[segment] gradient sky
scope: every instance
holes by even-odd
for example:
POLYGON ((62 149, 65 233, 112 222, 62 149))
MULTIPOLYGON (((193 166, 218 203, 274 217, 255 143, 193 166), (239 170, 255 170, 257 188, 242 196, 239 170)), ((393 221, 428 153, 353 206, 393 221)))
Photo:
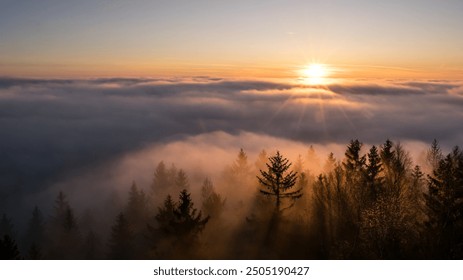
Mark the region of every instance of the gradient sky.
POLYGON ((357 0, 353 1, 304 1, 300 0, 282 1, 273 0, 259 1, 242 0, 228 1, 205 0, 201 1, 163 1, 135 0, 130 1, 108 0, 95 1, 85 0, 74 1, 48 0, 0 0, 0 76, 118 76, 199 75, 292 76, 298 68, 312 62, 330 64, 340 77, 398 77, 463 78, 463 1, 394 0, 388 1, 357 0))

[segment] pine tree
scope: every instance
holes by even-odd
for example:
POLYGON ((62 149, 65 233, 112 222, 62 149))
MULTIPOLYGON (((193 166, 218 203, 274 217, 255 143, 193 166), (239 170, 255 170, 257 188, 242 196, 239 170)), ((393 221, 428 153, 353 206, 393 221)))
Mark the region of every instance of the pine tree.
POLYGON ((321 163, 320 159, 316 152, 315 147, 314 149, 313 145, 310 145, 306 155, 307 162, 311 163, 310 164, 310 168, 314 170, 314 172, 318 173, 320 171, 321 163))
POLYGON ((10 237, 15 235, 14 231, 14 227, 12 221, 5 215, 7 214, 3 214, 1 219, 0 222, 0 238, 4 238, 2 237, 6 235, 10 236, 10 237))
POLYGON ((345 158, 343 163, 343 167, 345 174, 346 182, 346 186, 348 189, 348 193, 351 199, 351 203, 356 210, 358 218, 362 209, 366 204, 366 199, 368 191, 364 185, 365 181, 364 178, 365 174, 366 156, 360 154, 361 150, 363 144, 357 140, 352 140, 347 147, 345 154, 345 158))
POLYGON ((328 156, 323 167, 323 172, 328 173, 332 171, 335 168, 336 164, 336 159, 333 153, 331 152, 328 156))
POLYGON ((46 258, 53 259, 78 259, 82 258, 81 251, 81 237, 76 217, 73 210, 70 206, 64 193, 60 192, 55 200, 54 213, 50 222, 47 226, 48 231, 47 234, 48 238, 44 249, 46 252, 46 258))
POLYGON ((249 170, 248 162, 248 158, 247 155, 243 149, 244 148, 241 148, 235 161, 232 166, 232 172, 238 176, 244 176, 249 170))
POLYGON ((202 209, 205 214, 216 220, 221 217, 222 213, 224 209, 226 200, 221 197, 221 195, 216 193, 213 186, 212 182, 207 178, 206 178, 203 183, 201 190, 202 198, 202 209))
POLYGON ((111 236, 109 242, 109 252, 108 256, 110 259, 121 260, 127 260, 133 258, 133 248, 132 244, 133 234, 130 228, 129 223, 122 212, 117 216, 116 221, 111 230, 111 236))
POLYGON ((203 218, 201 213, 195 209, 189 193, 184 189, 180 194, 178 203, 174 203, 170 195, 165 199, 163 207, 160 207, 158 213, 155 218, 158 227, 148 224, 149 235, 147 236, 151 243, 151 255, 163 258, 191 258, 195 253, 196 248, 199 244, 199 235, 204 228, 210 217, 203 218))
POLYGON ((435 138, 431 144, 431 148, 427 151, 426 155, 426 159, 428 163, 432 170, 434 170, 438 169, 440 161, 443 159, 443 155, 438 142, 435 138))
POLYGON ((428 220, 425 224, 427 228, 434 253, 433 257, 442 258, 459 258, 463 257, 463 239, 461 233, 463 230, 463 154, 458 147, 455 147, 450 154, 440 161, 437 168, 433 171, 433 175, 429 176, 428 185, 428 192, 425 196, 428 220))
POLYGON ((203 219, 201 211, 197 214, 197 209, 195 209, 189 193, 184 189, 180 194, 179 201, 177 206, 174 210, 174 214, 175 218, 173 223, 176 230, 176 234, 180 237, 189 240, 195 240, 197 236, 204 228, 209 219, 209 216, 203 219))
POLYGON ((52 218, 52 222, 57 225, 64 225, 66 219, 66 215, 67 211, 70 207, 66 197, 64 193, 60 191, 55 201, 54 210, 54 215, 52 218))
POLYGON ((297 180, 297 174, 293 171, 289 171, 291 164, 288 159, 285 158, 277 151, 276 155, 269 158, 270 164, 266 164, 268 171, 260 171, 262 177, 256 176, 259 182, 264 189, 260 189, 260 192, 265 195, 275 198, 275 212, 278 216, 281 212, 281 211, 290 207, 294 204, 294 201, 302 196, 302 189, 293 190, 297 180), (284 199, 288 199, 293 201, 293 204, 283 209, 281 208, 282 200, 284 199))
POLYGON ((343 165, 348 177, 350 177, 354 180, 359 180, 363 175, 366 162, 366 158, 365 155, 361 156, 360 154, 361 150, 363 144, 358 140, 351 140, 350 144, 347 147, 345 154, 345 160, 343 163, 343 165))
MULTIPOLYGON (((163 207, 159 207, 158 209, 158 213, 155 217, 155 218, 157 222, 159 231, 163 234, 168 235, 172 234, 176 231, 173 227, 173 222, 175 218, 174 211, 176 207, 176 203, 172 200, 172 198, 169 194, 164 201, 163 207)), ((153 234, 154 235, 156 235, 156 231, 155 228, 150 225, 148 225, 148 227, 153 234)))
POLYGON ((419 165, 415 165, 412 175, 412 187, 414 190, 421 191, 422 186, 424 179, 424 174, 421 170, 421 168, 419 165))
POLYGON ((189 181, 186 173, 184 170, 180 169, 178 172, 176 177, 175 180, 176 191, 184 190, 185 189, 189 189, 189 181))
POLYGON ((372 146, 368 154, 368 162, 366 165, 366 172, 365 176, 367 188, 370 190, 370 198, 372 201, 376 200, 378 196, 382 189, 383 179, 380 175, 382 171, 382 165, 380 157, 378 153, 376 146, 372 146))
POLYGON ((145 227, 147 216, 147 208, 148 208, 146 195, 143 190, 139 190, 135 182, 133 182, 129 192, 129 195, 125 213, 127 218, 130 222, 134 230, 138 230, 145 227))
POLYGON ((153 194, 157 194, 158 193, 164 189, 168 189, 171 187, 171 183, 169 180, 169 175, 164 162, 162 160, 157 166, 154 172, 153 180, 151 186, 151 190, 153 194))
POLYGON ((33 259, 37 259, 41 257, 41 253, 40 252, 43 245, 45 234, 45 224, 43 216, 41 212, 37 206, 33 209, 32 217, 29 222, 24 242, 25 246, 22 248, 27 248, 29 251, 29 257, 33 259))
POLYGON ((0 259, 3 260, 17 260, 21 257, 20 256, 15 240, 10 237, 11 236, 6 234, 1 238, 0 239, 0 259))
POLYGON ((267 152, 264 150, 262 150, 259 154, 257 159, 255 163, 254 163, 256 170, 260 170, 265 168, 266 167, 267 157, 267 152))

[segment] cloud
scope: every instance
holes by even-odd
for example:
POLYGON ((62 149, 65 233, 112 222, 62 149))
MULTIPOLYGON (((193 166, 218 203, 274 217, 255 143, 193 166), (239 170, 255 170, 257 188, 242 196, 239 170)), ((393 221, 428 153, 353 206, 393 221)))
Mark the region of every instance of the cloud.
POLYGON ((210 77, 156 79, 135 78, 75 79, 60 80, 7 78, 0 78, 0 182, 3 199, 20 187, 39 190, 82 168, 110 161, 125 154, 142 149, 155 143, 168 143, 187 137, 220 131, 234 136, 246 132, 304 143, 338 143, 344 145, 351 139, 356 138, 369 143, 381 143, 387 138, 404 141, 417 141, 429 143, 436 137, 445 146, 461 144, 463 139, 461 83, 453 81, 353 81, 334 84, 324 87, 313 87, 278 81, 230 80, 210 77))

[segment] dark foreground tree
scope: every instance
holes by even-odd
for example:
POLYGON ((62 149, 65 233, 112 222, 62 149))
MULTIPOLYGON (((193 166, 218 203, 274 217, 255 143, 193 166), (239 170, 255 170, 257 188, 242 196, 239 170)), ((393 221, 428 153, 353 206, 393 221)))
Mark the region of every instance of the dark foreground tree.
POLYGON ((265 188, 260 190, 260 192, 265 195, 270 196, 275 198, 275 213, 279 215, 284 210, 294 205, 294 201, 302 196, 302 188, 293 189, 296 183, 297 177, 297 173, 293 171, 289 171, 291 164, 288 159, 284 158, 278 150, 276 155, 269 158, 270 163, 266 164, 268 170, 264 171, 260 170, 261 177, 257 176, 259 183, 265 188), (293 201, 289 206, 282 208, 282 201, 286 199, 293 201))
POLYGON ((183 190, 180 194, 178 203, 174 203, 169 195, 167 197, 162 208, 159 208, 159 211, 155 218, 158 226, 148 225, 149 235, 148 237, 153 245, 154 257, 169 258, 192 258, 196 248, 199 243, 199 235, 204 228, 210 217, 203 218, 201 212, 196 209, 187 190, 183 190))
POLYGON ((0 259, 3 260, 15 260, 19 259, 19 253, 15 240, 14 240, 8 235, 4 235, 0 240, 0 259))
POLYGON ((115 224, 112 228, 111 235, 109 243, 109 252, 108 257, 111 259, 123 260, 132 259, 133 257, 132 250, 133 252, 132 243, 133 235, 130 229, 130 226, 123 213, 120 213, 117 217, 115 224))
POLYGON ((463 229, 463 152, 456 146, 451 153, 439 161, 437 168, 433 171, 433 175, 429 177, 428 192, 425 196, 426 207, 428 219, 425 224, 429 238, 431 253, 432 258, 446 259, 451 258, 459 259, 463 257, 463 239, 462 235, 463 229))

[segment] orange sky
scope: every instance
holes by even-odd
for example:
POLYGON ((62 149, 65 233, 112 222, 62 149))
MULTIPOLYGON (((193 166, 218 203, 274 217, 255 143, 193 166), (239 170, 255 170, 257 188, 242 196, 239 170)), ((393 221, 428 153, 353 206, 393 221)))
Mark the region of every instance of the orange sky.
POLYGON ((381 2, 362 0, 303 1, 299 0, 281 1, 248 1, 240 0, 227 2, 206 0, 194 1, 72 1, 58 2, 51 0, 23 3, 9 0, 0 9, 0 76, 92 77, 97 76, 177 76, 205 75, 243 77, 273 77, 296 78, 301 67, 314 62, 330 65, 333 77, 350 78, 406 78, 463 79, 463 66, 462 1, 394 0, 381 2))

